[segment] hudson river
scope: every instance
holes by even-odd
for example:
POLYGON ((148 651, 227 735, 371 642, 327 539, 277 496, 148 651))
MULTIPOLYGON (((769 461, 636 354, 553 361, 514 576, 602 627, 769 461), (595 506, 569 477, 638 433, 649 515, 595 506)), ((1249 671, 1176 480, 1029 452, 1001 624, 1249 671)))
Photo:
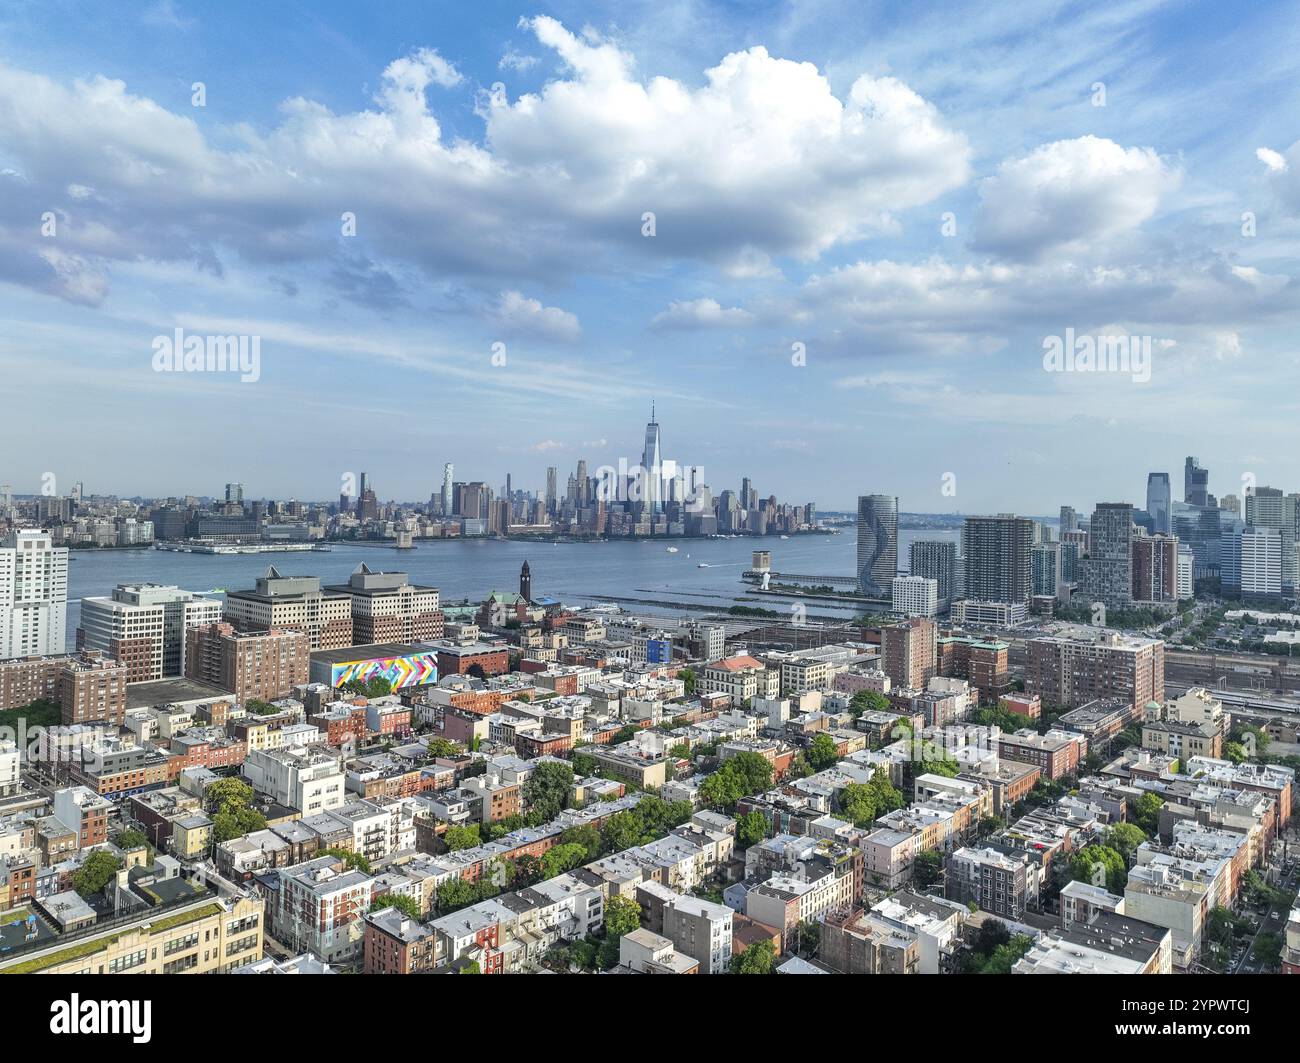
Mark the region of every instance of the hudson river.
MULTIPOLYGON (((852 528, 836 534, 754 538, 554 543, 473 539, 421 542, 412 550, 330 543, 330 551, 227 555, 192 554, 151 550, 80 550, 70 553, 67 645, 73 647, 82 597, 108 595, 118 583, 149 582, 174 585, 198 593, 252 589, 256 577, 273 564, 282 574, 319 576, 324 584, 345 583, 352 570, 363 561, 373 569, 408 572, 413 582, 439 588, 443 601, 482 600, 491 590, 516 591, 521 563, 529 561, 534 597, 552 597, 577 606, 616 598, 642 599, 646 604, 618 603, 629 611, 681 616, 682 610, 661 603, 682 602, 724 610, 736 603, 782 610, 784 598, 752 595, 752 586, 741 581, 755 549, 771 550, 773 570, 812 575, 853 575, 856 562, 856 541, 852 528)), ((909 543, 915 539, 955 539, 956 532, 900 528, 899 567, 906 570, 909 543)), ((861 610, 827 601, 807 600, 809 614, 852 616, 861 610)))

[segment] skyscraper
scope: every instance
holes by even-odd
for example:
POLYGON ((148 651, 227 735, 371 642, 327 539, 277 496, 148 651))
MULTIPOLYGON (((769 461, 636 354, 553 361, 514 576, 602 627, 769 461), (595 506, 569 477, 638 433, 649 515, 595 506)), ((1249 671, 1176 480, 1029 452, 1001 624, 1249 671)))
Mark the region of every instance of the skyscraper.
POLYGON ((1146 501, 1146 509, 1152 520, 1155 533, 1168 535, 1171 530, 1171 508, 1172 500, 1170 480, 1168 473, 1152 472, 1148 474, 1146 501))
POLYGON ((655 418, 654 405, 652 401, 652 416, 645 429, 645 440, 642 461, 645 479, 642 498, 651 512, 657 512, 662 502, 662 461, 660 449, 660 435, 659 426, 655 418))
POLYGON ((892 600, 892 582, 897 573, 897 535, 898 513, 896 496, 870 495, 859 497, 857 516, 857 575, 860 594, 870 598, 892 600))
POLYGON ((66 649, 66 612, 69 551, 65 548, 55 548, 50 535, 41 529, 11 530, 0 549, 0 659, 65 653, 66 649))
POLYGON ((447 517, 452 515, 454 506, 453 489, 453 463, 445 463, 444 468, 442 490, 442 516, 447 517))
POLYGON ((938 597, 941 604, 950 602, 955 594, 957 551, 955 542, 940 540, 919 540, 911 543, 909 550, 909 571, 912 576, 934 579, 938 584, 938 597))
POLYGON ((555 515, 557 500, 557 468, 553 466, 547 468, 545 496, 545 504, 547 516, 555 515))
POLYGON ((1072 506, 1064 505, 1060 507, 1060 518, 1059 520, 1061 533, 1078 530, 1078 525, 1077 513, 1072 506))
POLYGON ((1208 492, 1208 483, 1209 471, 1201 467, 1197 459, 1193 456, 1188 456, 1185 460, 1184 493, 1184 500, 1189 504, 1204 507, 1214 505, 1208 492))
POLYGON ((1090 527, 1091 545, 1088 558, 1082 564, 1082 589, 1091 601, 1099 601, 1109 608, 1125 608, 1132 603, 1133 577, 1133 507, 1126 503, 1099 503, 1095 508, 1090 527))
POLYGON ((1254 528, 1270 528, 1278 530, 1279 539, 1282 593, 1290 593, 1295 589, 1297 572, 1296 537, 1296 505, 1293 497, 1284 495, 1280 489, 1269 487, 1257 487, 1245 497, 1245 519, 1248 526, 1254 528))
POLYGON ((1034 521, 1009 514, 967 517, 963 529, 963 548, 966 578, 965 595, 968 600, 1018 603, 1028 601, 1031 596, 1031 555, 1034 521))

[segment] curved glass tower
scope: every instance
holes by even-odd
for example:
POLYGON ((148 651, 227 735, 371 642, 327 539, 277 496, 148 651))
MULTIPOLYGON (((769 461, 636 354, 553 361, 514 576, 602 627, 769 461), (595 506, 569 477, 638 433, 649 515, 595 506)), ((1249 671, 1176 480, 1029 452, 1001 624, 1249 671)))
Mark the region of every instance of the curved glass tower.
POLYGON ((857 515, 857 579, 860 593, 867 597, 890 600, 892 593, 892 581, 897 574, 898 528, 897 496, 870 495, 859 497, 857 515))

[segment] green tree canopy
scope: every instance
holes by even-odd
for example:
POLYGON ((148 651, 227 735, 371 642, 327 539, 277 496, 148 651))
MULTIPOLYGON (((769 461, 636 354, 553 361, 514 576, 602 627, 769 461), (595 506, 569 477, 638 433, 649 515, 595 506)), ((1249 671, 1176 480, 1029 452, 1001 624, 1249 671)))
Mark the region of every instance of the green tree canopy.
POLYGON ((84 861, 72 878, 72 884, 75 891, 85 899, 101 894, 123 865, 121 860, 106 850, 94 850, 84 861))
POLYGON ((730 961, 730 972, 734 974, 772 974, 775 958, 775 949, 770 941, 764 940, 747 946, 742 953, 733 956, 730 961))
POLYGON ((369 911, 376 912, 388 908, 394 908, 412 920, 418 920, 421 914, 418 903, 411 897, 404 895, 388 893, 383 893, 375 896, 372 901, 369 911))

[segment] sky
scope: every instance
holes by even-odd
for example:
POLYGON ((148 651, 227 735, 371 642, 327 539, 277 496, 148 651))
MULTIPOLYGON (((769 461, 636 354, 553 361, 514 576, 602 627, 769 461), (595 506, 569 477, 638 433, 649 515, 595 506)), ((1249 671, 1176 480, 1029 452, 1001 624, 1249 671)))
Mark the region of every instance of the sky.
POLYGON ((1048 513, 1110 500, 1143 504, 1147 471, 1168 470, 1180 498, 1183 457, 1197 455, 1221 496, 1248 482, 1300 490, 1300 453, 1294 444, 1300 374, 1300 80, 1293 75, 1300 34, 1296 3, 879 4, 866 2, 349 3, 8 0, 0 17, 0 480, 27 494, 47 483, 121 495, 219 494, 225 481, 243 481, 246 497, 329 499, 364 469, 382 499, 427 499, 452 461, 457 479, 541 489, 547 466, 635 464, 653 399, 666 457, 701 467, 714 494, 751 476, 761 495, 840 510, 864 493, 897 494, 904 511, 1048 513), (187 337, 242 336, 259 354, 255 373, 158 370, 175 330, 187 337))

